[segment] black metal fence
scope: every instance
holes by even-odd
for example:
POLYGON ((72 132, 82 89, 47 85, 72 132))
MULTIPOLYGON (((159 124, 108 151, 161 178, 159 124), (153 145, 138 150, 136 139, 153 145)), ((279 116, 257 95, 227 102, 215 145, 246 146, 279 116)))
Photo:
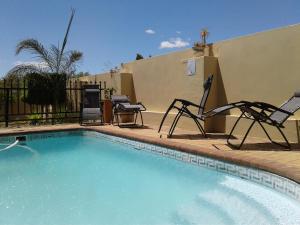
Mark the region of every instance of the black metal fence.
POLYGON ((28 94, 28 82, 26 79, 18 80, 8 80, 2 79, 0 82, 0 126, 8 127, 10 123, 16 123, 27 122, 33 124, 41 122, 52 123, 74 121, 80 118, 80 110, 82 87, 87 84, 92 84, 99 85, 100 95, 100 101, 102 100, 106 89, 106 82, 98 82, 94 81, 84 82, 76 80, 70 80, 66 82, 65 93, 66 91, 66 98, 65 103, 56 106, 50 105, 43 105, 29 104, 25 101, 28 94))

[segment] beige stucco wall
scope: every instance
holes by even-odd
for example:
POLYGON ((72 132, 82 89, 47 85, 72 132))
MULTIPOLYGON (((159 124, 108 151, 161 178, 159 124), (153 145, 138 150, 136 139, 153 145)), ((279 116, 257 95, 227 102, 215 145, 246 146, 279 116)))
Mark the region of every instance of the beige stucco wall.
POLYGON ((101 82, 102 86, 102 88, 106 87, 107 88, 114 88, 115 90, 114 94, 119 95, 125 95, 129 96, 132 102, 136 102, 136 97, 133 79, 132 75, 133 74, 124 72, 120 73, 120 71, 115 71, 117 72, 109 73, 97 74, 97 75, 81 77, 80 76, 79 81, 83 82, 92 83, 97 82, 97 83, 101 82))
MULTIPOLYGON (((202 83, 209 73, 215 74, 214 85, 207 109, 224 104, 241 100, 258 101, 264 101, 278 106, 290 97, 295 91, 300 89, 300 25, 286 27, 215 43, 210 48, 205 50, 205 54, 189 49, 147 59, 139 60, 124 64, 119 72, 113 76, 109 74, 99 75, 95 79, 106 80, 107 84, 116 87, 117 93, 130 95, 133 101, 142 101, 147 107, 145 118, 145 123, 158 125, 165 111, 174 98, 183 98, 199 104, 203 92, 202 83), (186 76, 186 59, 196 58, 196 74, 192 76, 186 76)), ((229 131, 239 112, 235 110, 225 117, 218 117, 204 125, 208 131, 229 131)), ((287 127, 285 131, 291 141, 298 141, 295 119, 300 119, 300 111, 286 123, 287 127)), ((195 129, 194 124, 190 121, 183 119, 178 126, 187 129, 195 129)), ((255 136, 264 136, 256 127, 250 135, 255 136)), ((246 126, 242 123, 242 129, 246 126)), ((275 137, 279 136, 274 132, 275 137)))
MULTIPOLYGON (((296 90, 300 90, 300 25, 297 25, 269 31, 225 41, 216 43, 213 46, 214 55, 218 58, 221 75, 225 89, 224 96, 219 96, 220 104, 230 102, 238 101, 242 99, 254 101, 263 101, 271 103, 275 105, 280 105, 292 95, 296 90)), ((300 112, 298 112, 295 117, 300 119, 300 112)))
POLYGON ((94 82, 96 81, 97 83, 102 82, 103 87, 104 87, 104 83, 106 83, 106 87, 109 88, 113 88, 116 90, 116 94, 121 94, 121 79, 118 73, 114 72, 115 73, 108 72, 106 73, 98 74, 91 76, 80 77, 79 80, 85 82, 94 82))
MULTIPOLYGON (((300 39, 298 38, 300 34, 300 25, 296 25, 238 38, 213 44, 213 53, 218 59, 220 71, 224 89, 224 95, 219 95, 219 104, 238 101, 242 99, 252 101, 261 101, 270 103, 276 106, 280 106, 285 101, 292 96, 295 91, 300 90, 300 39)), ((296 120, 300 120, 300 112, 298 111, 295 116, 290 118, 285 124, 286 127, 285 132, 291 141, 299 141, 296 120)), ((226 132, 229 132, 239 112, 238 110, 233 110, 226 120, 226 132)), ((260 127, 254 127, 253 131, 249 134, 252 136, 265 137, 260 127)), ((243 120, 237 130, 237 134, 244 132, 248 122, 243 120)), ((268 128, 275 137, 280 137, 277 131, 271 127, 268 128)))
POLYGON ((217 72, 215 71, 217 60, 213 57, 204 57, 198 56, 191 50, 180 52, 144 60, 135 61, 126 65, 132 73, 134 82, 135 92, 138 101, 142 101, 146 106, 147 104, 148 111, 157 112, 164 112, 168 106, 173 100, 175 98, 183 98, 198 103, 203 93, 203 89, 202 87, 204 80, 208 75, 210 73, 217 72), (191 76, 186 75, 186 60, 193 57, 196 61, 196 74, 191 76), (204 63, 208 66, 208 62, 214 63, 214 66, 210 66, 210 70, 204 68, 204 63))
MULTIPOLYGON (((218 63, 217 58, 208 56, 201 56, 201 54, 193 51, 194 50, 186 50, 188 51, 170 54, 166 56, 162 56, 149 59, 136 61, 129 64, 125 65, 126 69, 132 72, 137 101, 141 101, 147 108, 148 116, 146 112, 146 117, 150 118, 151 123, 158 125, 163 114, 175 98, 187 99, 188 100, 199 104, 203 93, 203 84, 204 82, 210 74, 214 74, 214 81, 208 101, 206 105, 208 110, 217 106, 217 97, 218 63), (189 77, 186 73, 187 59, 191 58, 195 59, 196 63, 196 73, 189 77), (154 114, 155 118, 151 119, 154 114)), ((178 125, 183 128, 188 129, 194 129, 196 124, 186 119, 182 118, 178 125)), ((205 127, 207 131, 214 131, 213 121, 208 119, 205 123, 205 127)), ((196 113, 196 107, 193 111, 196 113)))

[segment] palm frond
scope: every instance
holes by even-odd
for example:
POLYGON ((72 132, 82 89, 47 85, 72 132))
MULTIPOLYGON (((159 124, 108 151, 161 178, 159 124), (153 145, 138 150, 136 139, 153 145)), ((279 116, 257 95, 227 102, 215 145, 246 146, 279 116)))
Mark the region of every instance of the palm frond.
POLYGON ((71 51, 70 50, 69 59, 71 63, 74 63, 81 60, 83 56, 83 53, 75 50, 71 51))
POLYGON ((53 71, 51 72, 55 72, 58 73, 60 69, 60 62, 59 60, 60 56, 60 52, 59 47, 54 46, 56 45, 51 45, 50 48, 51 56, 53 63, 53 71))
POLYGON ((64 52, 65 47, 67 43, 68 37, 72 22, 74 17, 75 11, 74 9, 71 9, 71 15, 68 25, 66 33, 64 37, 64 39, 62 47, 60 51, 59 59, 58 60, 58 64, 60 68, 60 65, 64 52))
POLYGON ((40 59, 49 65, 50 68, 52 69, 51 57, 50 57, 49 53, 45 47, 38 41, 35 39, 25 39, 17 44, 16 48, 16 52, 17 56, 20 52, 24 51, 28 51, 33 54, 38 58, 40 59))
POLYGON ((5 77, 17 76, 20 77, 24 76, 29 73, 39 73, 46 72, 41 67, 31 64, 32 65, 23 64, 19 64, 21 65, 17 65, 10 70, 6 75, 5 77))
POLYGON ((83 54, 78 51, 73 51, 65 52, 65 48, 67 43, 70 30, 73 19, 75 14, 75 9, 71 9, 71 15, 66 32, 64 38, 62 46, 63 47, 52 45, 47 50, 37 39, 26 39, 18 43, 16 47, 16 55, 20 54, 22 51, 26 51, 32 54, 40 60, 31 64, 25 63, 16 66, 7 73, 10 74, 14 73, 19 74, 24 74, 34 72, 50 72, 60 74, 70 74, 75 72, 76 68, 76 63, 82 58, 83 54))
POLYGON ((61 55, 64 51, 65 47, 66 46, 69 33, 70 29, 75 13, 75 9, 71 9, 71 15, 68 25, 66 33, 64 39, 61 51, 61 55))
POLYGON ((13 81, 23 78, 23 74, 9 73, 10 74, 6 74, 4 78, 7 80, 12 80, 13 81))
POLYGON ((73 74, 71 73, 75 73, 76 69, 76 67, 75 63, 81 60, 83 56, 83 53, 75 50, 71 51, 70 51, 65 54, 62 63, 62 69, 68 73, 73 74))

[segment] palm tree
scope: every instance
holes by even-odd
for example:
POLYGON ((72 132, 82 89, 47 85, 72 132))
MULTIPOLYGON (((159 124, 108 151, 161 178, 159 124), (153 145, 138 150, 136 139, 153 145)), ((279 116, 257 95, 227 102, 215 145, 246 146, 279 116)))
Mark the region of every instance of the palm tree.
POLYGON ((74 74, 76 69, 76 63, 82 59, 83 53, 75 50, 69 51, 64 51, 67 43, 69 32, 73 19, 75 12, 74 8, 71 11, 71 15, 61 48, 59 46, 51 45, 49 49, 46 49, 38 40, 34 39, 26 39, 18 43, 16 47, 16 55, 20 54, 23 50, 31 53, 38 59, 39 63, 26 63, 18 65, 11 69, 7 74, 8 77, 15 75, 19 76, 23 76, 29 73, 47 73, 66 74, 69 76, 74 74))
POLYGON ((209 34, 209 32, 207 28, 203 28, 202 30, 201 28, 201 34, 202 44, 205 45, 206 45, 206 41, 207 37, 209 34))

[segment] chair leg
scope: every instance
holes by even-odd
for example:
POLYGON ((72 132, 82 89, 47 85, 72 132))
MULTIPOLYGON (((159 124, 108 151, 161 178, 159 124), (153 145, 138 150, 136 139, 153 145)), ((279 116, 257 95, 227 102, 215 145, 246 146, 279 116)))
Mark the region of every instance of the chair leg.
POLYGON ((115 114, 113 112, 112 117, 112 125, 114 125, 115 121, 115 114))
POLYGON ((116 114, 117 125, 120 126, 119 121, 119 114, 116 114))
POLYGON ((278 144, 286 148, 291 149, 291 146, 283 132, 280 128, 281 127, 276 126, 276 127, 279 131, 284 139, 287 145, 283 145, 279 143, 273 141, 273 143, 278 144))
POLYGON ((116 122, 118 125, 118 114, 114 112, 112 112, 112 123, 115 127, 116 122))
POLYGON ((232 136, 234 130, 239 121, 242 117, 244 115, 244 111, 236 121, 231 130, 229 135, 227 139, 227 143, 229 143, 229 140, 232 136))
POLYGON ((170 128, 169 132, 168 137, 172 137, 172 135, 175 129, 179 119, 181 116, 183 112, 181 110, 177 113, 176 117, 175 117, 173 122, 170 128))
POLYGON ((262 124, 261 122, 258 122, 261 127, 268 138, 272 143, 273 141, 270 136, 267 132, 265 128, 262 124))
POLYGON ((230 142, 230 140, 232 136, 233 132, 235 129, 237 125, 240 120, 244 116, 245 112, 243 112, 237 120, 234 125, 227 139, 227 144, 236 149, 240 149, 244 143, 250 131, 255 123, 256 122, 258 121, 254 120, 253 121, 246 132, 240 144, 238 145, 236 145, 230 142))
POLYGON ((206 133, 203 127, 197 119, 193 119, 195 122, 197 126, 200 131, 204 136, 206 139, 207 137, 206 133))
POLYGON ((175 123, 176 124, 177 119, 180 115, 180 110, 175 117, 171 125, 168 133, 168 137, 171 137, 173 133, 175 128, 174 127, 175 123))
MULTIPOLYGON (((181 109, 176 116, 170 128, 169 132, 168 137, 172 137, 173 134, 177 124, 179 120, 183 113, 183 110, 181 109)), ((192 118, 196 124, 201 133, 205 136, 203 137, 207 137, 206 133, 204 129, 197 119, 192 118)))
POLYGON ((102 112, 101 117, 101 123, 103 126, 104 122, 104 117, 102 112))
POLYGON ((137 117, 138 117, 138 113, 134 113, 135 117, 134 121, 134 125, 136 125, 137 117))
POLYGON ((142 126, 144 126, 142 113, 143 112, 139 111, 142 124, 142 126))
POLYGON ((259 122, 260 125, 268 138, 272 143, 288 149, 291 149, 291 146, 283 132, 280 128, 281 127, 276 126, 276 127, 285 141, 286 143, 286 145, 279 143, 273 140, 272 139, 268 133, 267 132, 265 128, 262 124, 262 123, 259 122))
POLYGON ((164 115, 159 127, 158 132, 158 134, 161 130, 163 124, 169 112, 173 107, 175 103, 175 102, 174 100, 167 110, 164 115))

